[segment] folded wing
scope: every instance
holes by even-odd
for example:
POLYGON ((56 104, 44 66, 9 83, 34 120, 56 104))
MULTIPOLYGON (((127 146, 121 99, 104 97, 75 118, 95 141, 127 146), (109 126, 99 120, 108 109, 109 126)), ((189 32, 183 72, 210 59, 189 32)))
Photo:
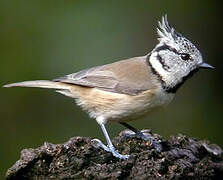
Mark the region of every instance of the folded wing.
POLYGON ((67 75, 53 80, 53 81, 66 83, 89 87, 93 87, 104 90, 112 92, 124 94, 135 95, 143 91, 154 88, 154 84, 152 80, 152 74, 148 65, 145 57, 138 57, 116 62, 114 63, 101 66, 94 67, 89 69, 83 70, 79 72, 67 75))

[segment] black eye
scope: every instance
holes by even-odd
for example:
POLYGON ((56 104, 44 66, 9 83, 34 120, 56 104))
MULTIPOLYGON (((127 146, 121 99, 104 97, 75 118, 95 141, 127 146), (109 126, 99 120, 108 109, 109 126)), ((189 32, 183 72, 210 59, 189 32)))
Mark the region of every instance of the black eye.
POLYGON ((180 53, 181 59, 186 61, 190 59, 190 55, 185 53, 182 53, 181 55, 180 53))

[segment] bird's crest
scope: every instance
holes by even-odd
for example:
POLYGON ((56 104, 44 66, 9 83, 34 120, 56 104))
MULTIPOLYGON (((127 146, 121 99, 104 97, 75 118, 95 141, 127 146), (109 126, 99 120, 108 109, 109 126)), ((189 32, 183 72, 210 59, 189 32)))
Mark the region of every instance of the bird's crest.
POLYGON ((157 28, 157 32, 159 36, 158 40, 161 42, 168 43, 166 44, 177 41, 177 39, 182 38, 182 35, 176 31, 173 27, 170 26, 167 19, 167 15, 166 15, 162 17, 162 21, 161 22, 159 21, 158 23, 159 27, 157 28))

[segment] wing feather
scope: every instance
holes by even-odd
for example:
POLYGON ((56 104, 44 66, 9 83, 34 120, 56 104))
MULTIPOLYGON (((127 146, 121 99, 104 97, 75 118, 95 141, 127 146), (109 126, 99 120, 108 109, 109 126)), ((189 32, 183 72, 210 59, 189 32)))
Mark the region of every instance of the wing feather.
POLYGON ((83 70, 79 72, 67 75, 53 80, 53 81, 67 83, 72 84, 89 87, 93 87, 113 92, 120 93, 124 94, 135 95, 143 91, 154 88, 153 82, 151 78, 152 76, 145 57, 138 57, 116 62, 114 63, 83 70))

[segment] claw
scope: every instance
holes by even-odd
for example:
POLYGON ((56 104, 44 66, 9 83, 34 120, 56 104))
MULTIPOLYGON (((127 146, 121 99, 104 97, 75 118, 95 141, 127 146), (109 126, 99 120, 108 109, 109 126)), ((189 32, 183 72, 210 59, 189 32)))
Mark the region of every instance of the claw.
POLYGON ((110 149, 105 145, 98 139, 92 139, 91 142, 93 143, 94 147, 99 148, 101 148, 108 152, 110 152, 110 149))
POLYGON ((160 140, 156 140, 153 136, 152 138, 151 134, 149 130, 136 131, 138 132, 136 133, 130 130, 126 130, 121 134, 127 137, 128 138, 135 138, 133 137, 137 138, 142 139, 146 141, 149 141, 156 150, 156 151, 161 152, 162 150, 161 142, 160 140))
POLYGON ((104 149, 104 150, 113 154, 113 156, 117 157, 117 158, 125 160, 129 158, 129 155, 123 155, 119 153, 119 152, 115 150, 114 146, 109 147, 109 146, 104 145, 99 139, 92 139, 91 142, 93 142, 95 147, 104 149))

